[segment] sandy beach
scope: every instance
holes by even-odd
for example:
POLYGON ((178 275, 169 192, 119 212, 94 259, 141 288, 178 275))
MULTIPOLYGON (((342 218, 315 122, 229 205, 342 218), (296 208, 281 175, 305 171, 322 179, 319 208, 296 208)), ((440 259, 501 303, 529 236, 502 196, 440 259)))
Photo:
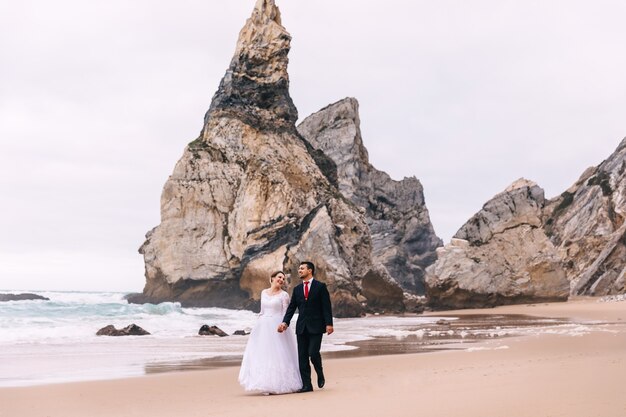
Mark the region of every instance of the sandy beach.
MULTIPOLYGON (((494 309, 445 312, 456 316, 482 314, 497 315, 519 314, 597 323, 593 331, 582 334, 546 334, 497 339, 475 345, 470 349, 444 351, 428 353, 328 359, 325 364, 327 379, 326 388, 311 393, 274 396, 244 394, 237 382, 238 367, 234 366, 202 371, 155 374, 136 378, 0 389, 0 417, 147 416, 273 416, 297 412, 301 416, 335 415, 352 416, 460 416, 609 417, 626 417, 626 399, 623 394, 626 376, 626 302, 600 302, 596 299, 580 299, 566 303, 508 306, 494 309)), ((438 316, 443 312, 431 313, 438 316)))

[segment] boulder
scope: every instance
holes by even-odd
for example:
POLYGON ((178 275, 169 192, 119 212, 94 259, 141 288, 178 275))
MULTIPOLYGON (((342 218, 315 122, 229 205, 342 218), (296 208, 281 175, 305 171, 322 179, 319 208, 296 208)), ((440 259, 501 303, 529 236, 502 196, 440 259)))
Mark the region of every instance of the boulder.
POLYGON ((122 329, 116 329, 113 325, 109 325, 99 330, 96 334, 98 336, 139 336, 150 335, 150 333, 135 324, 131 324, 122 329))
POLYGON ((204 324, 206 325, 202 325, 198 333, 199 335, 204 336, 215 336, 224 337, 229 335, 216 326, 211 326, 204 324))

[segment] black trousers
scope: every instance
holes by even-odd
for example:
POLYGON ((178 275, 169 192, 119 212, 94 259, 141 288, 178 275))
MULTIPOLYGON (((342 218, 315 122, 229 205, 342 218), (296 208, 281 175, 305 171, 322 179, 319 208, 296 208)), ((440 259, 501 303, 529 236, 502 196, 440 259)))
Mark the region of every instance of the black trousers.
POLYGON ((322 375, 322 361, 320 353, 321 342, 323 334, 311 334, 305 329, 303 334, 297 334, 298 355, 299 363, 299 368, 303 384, 303 387, 307 387, 312 386, 311 381, 311 367, 309 361, 312 363, 318 376, 322 375))

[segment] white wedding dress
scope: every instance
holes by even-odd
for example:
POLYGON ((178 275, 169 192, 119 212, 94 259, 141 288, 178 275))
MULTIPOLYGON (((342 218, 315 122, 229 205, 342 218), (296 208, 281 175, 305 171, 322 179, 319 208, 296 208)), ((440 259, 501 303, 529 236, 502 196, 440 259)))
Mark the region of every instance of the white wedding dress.
POLYGON ((277 329, 282 320, 289 302, 289 296, 284 290, 275 295, 270 295, 267 289, 262 291, 261 298, 261 309, 259 317, 251 333, 245 350, 239 375, 239 382, 246 391, 279 394, 294 392, 302 388, 302 383, 299 368, 295 333, 290 327, 284 333, 278 333, 277 329))

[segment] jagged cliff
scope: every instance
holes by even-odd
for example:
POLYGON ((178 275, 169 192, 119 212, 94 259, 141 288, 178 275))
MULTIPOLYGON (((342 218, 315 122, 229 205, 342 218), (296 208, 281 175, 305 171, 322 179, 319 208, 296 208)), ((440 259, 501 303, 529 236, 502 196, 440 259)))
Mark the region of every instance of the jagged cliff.
POLYGON ((541 301, 560 301, 568 299, 569 285, 555 247, 545 234, 542 225, 542 215, 545 204, 544 191, 534 183, 526 180, 518 180, 503 192, 495 196, 458 231, 450 243, 443 248, 438 249, 438 261, 428 269, 427 285, 430 305, 436 308, 461 308, 486 307, 504 304, 541 301))
MULTIPOLYGON (((291 37, 281 24, 280 13, 273 0, 258 0, 252 14, 241 31, 234 56, 206 115, 200 136, 188 145, 164 187, 161 199, 161 223, 148 233, 140 251, 145 256, 146 284, 143 294, 130 298, 135 302, 157 302, 175 300, 189 306, 219 306, 233 308, 253 308, 256 304, 272 270, 283 269, 292 275, 292 285, 297 284, 296 268, 301 261, 312 260, 318 267, 317 277, 329 284, 335 315, 340 316, 357 316, 366 311, 404 311, 404 291, 372 254, 378 243, 373 243, 367 218, 359 208, 337 188, 339 182, 337 163, 307 142, 296 130, 297 111, 289 94, 288 59, 291 37)), ((416 265, 433 257, 420 249, 416 265)), ((423 203, 420 185, 415 198, 423 203)), ((418 242, 408 242, 408 247, 420 247, 418 242)), ((408 234, 414 239, 420 236, 420 232, 408 234)), ((436 238, 433 233, 427 246, 436 238)))
POLYGON ((626 223, 624 219, 626 212, 626 139, 624 139, 613 154, 598 166, 587 169, 573 186, 547 204, 544 215, 546 232, 557 247, 571 286, 571 293, 577 295, 606 295, 626 292, 626 223))
POLYGON ((435 308, 457 308, 487 306, 511 303, 557 300, 566 300, 569 295, 612 295, 626 292, 626 145, 625 138, 613 154, 598 166, 587 169, 577 182, 559 196, 549 201, 544 200, 543 191, 533 183, 520 181, 485 204, 482 210, 463 226, 448 245, 438 250, 439 259, 428 269, 427 288, 430 304, 435 308))
POLYGON ((341 193, 364 212, 372 237, 374 261, 382 263, 394 279, 399 282, 404 290, 416 294, 425 294, 424 282, 425 268, 433 263, 436 258, 435 249, 443 244, 433 229, 425 203, 422 184, 415 177, 406 178, 401 181, 395 181, 386 174, 374 168, 369 161, 368 153, 362 141, 357 99, 346 98, 323 109, 307 118, 298 126, 298 130, 314 148, 322 151, 333 160, 337 167, 338 186, 341 193))
POLYGON ((357 100, 348 97, 308 117, 296 128, 298 113, 289 93, 288 55, 292 38, 282 25, 280 13, 273 0, 258 0, 250 17, 240 33, 233 59, 213 98, 199 137, 188 145, 164 187, 161 199, 161 223, 148 233, 140 251, 145 259, 146 283, 143 293, 130 298, 135 302, 179 301, 187 306, 217 306, 233 308, 254 308, 272 270, 283 269, 293 277, 291 285, 297 284, 296 268, 301 260, 312 260, 318 267, 317 277, 329 284, 336 316, 357 316, 368 311, 404 311, 416 307, 416 295, 426 292, 434 308, 484 307, 510 303, 563 300, 570 294, 606 295, 626 292, 626 138, 605 162, 587 170, 575 184, 555 199, 546 201, 543 190, 531 182, 521 179, 493 198, 461 228, 445 248, 433 231, 420 182, 415 177, 396 181, 372 166, 361 136, 357 100))

